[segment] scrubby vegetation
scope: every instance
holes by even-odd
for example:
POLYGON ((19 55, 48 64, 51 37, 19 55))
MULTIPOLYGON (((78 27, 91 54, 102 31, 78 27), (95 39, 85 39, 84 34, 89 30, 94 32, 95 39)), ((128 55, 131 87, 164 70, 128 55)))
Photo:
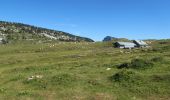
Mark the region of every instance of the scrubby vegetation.
POLYGON ((72 35, 72 34, 60 31, 53 30, 39 27, 34 26, 20 23, 16 23, 10 22, 0 21, 0 37, 2 37, 6 39, 10 42, 21 40, 30 41, 46 41, 53 40, 57 41, 74 42, 81 42, 79 41, 93 42, 93 40, 88 38, 72 35))
POLYGON ((142 80, 138 74, 133 71, 129 70, 126 70, 124 69, 119 72, 115 74, 111 77, 111 80, 115 82, 125 83, 126 84, 138 82, 138 80, 142 80))
MULTIPOLYGON (((118 66, 118 68, 127 68, 140 69, 145 69, 150 68, 154 66, 154 64, 151 60, 147 60, 146 58, 146 60, 142 59, 134 59, 129 63, 124 63, 118 66)), ((159 58, 153 58, 155 59, 151 59, 154 61, 155 61, 159 58)))
POLYGON ((166 43, 160 43, 160 41, 154 41, 150 44, 153 48, 143 49, 136 49, 129 51, 130 50, 119 49, 113 48, 111 44, 107 42, 103 43, 78 43, 52 42, 42 43, 22 42, 10 44, 0 45, 0 81, 0 99, 15 100, 23 100, 27 99, 32 100, 96 100, 169 100, 170 96, 170 86, 169 88, 170 80, 170 54, 169 49, 164 47, 169 46, 169 42, 167 39, 166 43), (155 51, 152 49, 159 49, 162 51, 155 51))

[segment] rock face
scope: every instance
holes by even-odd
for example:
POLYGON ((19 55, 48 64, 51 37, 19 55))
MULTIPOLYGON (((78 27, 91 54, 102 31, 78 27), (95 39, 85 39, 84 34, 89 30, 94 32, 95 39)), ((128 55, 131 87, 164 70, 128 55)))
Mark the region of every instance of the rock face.
POLYGON ((106 36, 103 40, 103 42, 114 41, 127 41, 125 42, 130 41, 128 39, 124 38, 117 38, 110 36, 106 36))
POLYGON ((113 39, 117 39, 117 38, 109 36, 106 36, 103 40, 103 42, 112 41, 113 39))
POLYGON ((55 30, 48 29, 34 26, 20 23, 14 23, 10 22, 0 21, 0 35, 9 40, 53 40, 69 42, 82 42, 80 41, 89 42, 94 42, 93 40, 85 37, 76 36, 69 33, 64 32, 55 30))

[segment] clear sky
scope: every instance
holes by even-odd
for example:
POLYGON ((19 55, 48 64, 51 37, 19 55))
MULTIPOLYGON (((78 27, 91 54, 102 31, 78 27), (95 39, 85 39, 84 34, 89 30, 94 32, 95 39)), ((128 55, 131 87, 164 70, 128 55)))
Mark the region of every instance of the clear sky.
POLYGON ((38 26, 53 29, 67 32, 72 33, 76 35, 88 37, 93 39, 97 41, 102 40, 105 36, 109 35, 115 37, 122 37, 132 39, 149 39, 153 38, 157 39, 162 38, 170 38, 170 0, 0 0, 0 20, 14 22, 19 22, 38 26))

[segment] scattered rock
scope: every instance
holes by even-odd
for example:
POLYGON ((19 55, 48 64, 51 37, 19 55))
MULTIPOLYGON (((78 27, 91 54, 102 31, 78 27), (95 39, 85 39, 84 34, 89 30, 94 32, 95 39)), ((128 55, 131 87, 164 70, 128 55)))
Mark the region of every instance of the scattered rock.
POLYGON ((121 49, 120 52, 120 53, 124 53, 121 49))
POLYGON ((39 79, 42 79, 44 77, 41 75, 36 75, 35 77, 39 79))
POLYGON ((108 71, 112 69, 110 68, 105 69, 108 71))
POLYGON ((27 79, 29 81, 35 79, 42 79, 44 77, 41 75, 34 75, 36 76, 32 76, 27 79))
POLYGON ((28 78, 28 81, 35 79, 31 76, 31 77, 28 78))

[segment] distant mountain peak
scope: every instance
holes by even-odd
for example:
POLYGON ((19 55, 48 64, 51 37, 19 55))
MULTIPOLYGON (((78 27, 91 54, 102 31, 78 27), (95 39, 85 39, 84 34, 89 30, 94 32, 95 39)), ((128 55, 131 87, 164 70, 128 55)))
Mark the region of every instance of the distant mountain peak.
POLYGON ((112 41, 112 40, 117 38, 110 36, 106 36, 103 40, 104 42, 108 41, 112 41))
POLYGON ((124 38, 118 38, 110 36, 106 36, 103 40, 103 42, 114 41, 130 41, 128 39, 124 38))

